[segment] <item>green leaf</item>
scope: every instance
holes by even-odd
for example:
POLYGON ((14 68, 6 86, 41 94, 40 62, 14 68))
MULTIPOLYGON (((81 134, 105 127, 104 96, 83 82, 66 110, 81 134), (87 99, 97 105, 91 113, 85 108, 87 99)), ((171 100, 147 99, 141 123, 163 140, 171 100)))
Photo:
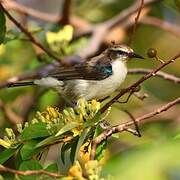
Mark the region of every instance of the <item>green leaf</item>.
POLYGON ((75 139, 74 143, 71 144, 71 148, 70 159, 72 163, 73 164, 75 160, 76 160, 81 146, 83 145, 84 141, 85 140, 90 129, 91 128, 88 128, 84 129, 80 136, 81 137, 77 136, 78 137, 74 138, 75 139))
POLYGON ((68 149, 70 149, 72 145, 71 143, 65 143, 62 145, 61 152, 61 159, 63 163, 64 165, 65 163, 65 155, 68 149))
POLYGON ((59 137, 51 136, 43 140, 36 145, 36 149, 37 148, 45 146, 56 143, 58 140, 59 142, 61 138, 59 137))
POLYGON ((28 160, 30 161, 25 161, 21 163, 19 170, 24 170, 22 171, 29 170, 38 170, 42 169, 42 167, 37 160, 28 160))
POLYGON ((72 122, 68 124, 67 124, 59 130, 59 132, 54 136, 59 136, 67 132, 68 131, 69 131, 74 128, 78 126, 78 123, 76 122, 72 122))
POLYGON ((6 21, 4 13, 1 6, 0 7, 0 44, 2 44, 5 38, 6 28, 6 21))
POLYGON ((17 150, 18 149, 6 149, 1 153, 0 154, 0 164, 3 164, 5 162, 14 155, 17 150))
POLYGON ((85 140, 90 129, 91 128, 88 128, 84 129, 79 138, 76 149, 74 156, 74 158, 73 162, 76 160, 81 146, 83 145, 84 141, 85 140))
MULTIPOLYGON (((44 169, 45 170, 51 172, 57 173, 58 171, 58 167, 56 163, 52 163, 54 164, 51 164, 44 169)), ((43 179, 49 180, 53 180, 56 179, 56 178, 48 176, 43 176, 43 179)))
POLYGON ((99 124, 96 126, 96 127, 94 135, 94 138, 101 134, 104 130, 99 124))
MULTIPOLYGON (((42 167, 37 160, 28 160, 30 161, 25 161, 21 163, 19 170, 25 171, 26 170, 38 170, 42 169, 42 167)), ((41 175, 31 175, 25 176, 21 175, 19 176, 21 180, 38 180, 41 175)))
POLYGON ((74 141, 71 145, 70 159, 73 165, 75 158, 74 159, 76 151, 76 150, 79 138, 79 136, 76 136, 74 139, 74 141))
POLYGON ((20 152, 22 159, 23 160, 27 160, 32 158, 33 156, 38 154, 41 150, 41 148, 36 148, 36 144, 40 141, 34 140, 30 140, 32 141, 29 141, 26 143, 24 145, 21 149, 20 152))
POLYGON ((20 165, 23 161, 20 153, 21 148, 19 149, 18 150, 16 153, 15 160, 14 163, 15 161, 15 168, 18 169, 19 169, 20 165))
MULTIPOLYGON (((98 146, 97 145, 95 158, 97 160, 100 160, 103 156, 103 152, 105 149, 107 145, 107 140, 102 141, 98 146)), ((103 127, 102 129, 100 125, 99 124, 96 128, 94 135, 94 139, 96 137, 104 131, 103 127)))
POLYGON ((103 154, 105 149, 106 149, 107 144, 107 140, 102 141, 98 146, 97 145, 96 152, 95 159, 99 161, 102 157, 103 159, 103 154))
POLYGON ((25 128, 21 134, 21 140, 28 140, 37 138, 49 136, 50 134, 47 128, 46 129, 46 124, 41 122, 39 123, 33 124, 25 128))
POLYGON ((46 171, 53 172, 58 172, 58 167, 56 163, 55 163, 48 165, 45 169, 46 171))

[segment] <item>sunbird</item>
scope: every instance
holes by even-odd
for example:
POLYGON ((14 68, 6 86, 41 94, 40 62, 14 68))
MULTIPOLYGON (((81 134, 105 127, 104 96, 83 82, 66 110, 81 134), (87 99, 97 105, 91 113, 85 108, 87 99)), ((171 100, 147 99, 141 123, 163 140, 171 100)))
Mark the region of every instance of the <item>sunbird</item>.
POLYGON ((32 85, 37 85, 56 90, 60 94, 68 99, 72 102, 77 102, 78 99, 83 98, 86 100, 97 99, 103 99, 109 96, 120 87, 120 86, 124 81, 126 77, 127 73, 127 63, 129 59, 134 58, 144 59, 143 57, 137 54, 129 47, 125 45, 117 45, 117 44, 107 48, 107 49, 97 56, 93 57, 88 60, 78 64, 69 67, 65 66, 59 66, 55 68, 43 77, 27 82, 19 82, 9 85, 9 87, 23 86, 32 85))

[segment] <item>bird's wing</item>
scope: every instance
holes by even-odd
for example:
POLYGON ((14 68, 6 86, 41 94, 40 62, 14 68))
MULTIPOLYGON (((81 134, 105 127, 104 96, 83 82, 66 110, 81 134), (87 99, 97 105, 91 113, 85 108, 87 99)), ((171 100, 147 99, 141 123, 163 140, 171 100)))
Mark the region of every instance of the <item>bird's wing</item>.
POLYGON ((112 75, 112 67, 110 61, 111 60, 107 60, 108 59, 101 55, 95 57, 89 61, 84 62, 86 63, 77 64, 73 66, 69 67, 58 67, 47 75, 58 79, 59 80, 71 80, 76 79, 95 80, 101 80, 106 78, 112 75), (106 59, 106 62, 105 60, 106 59))

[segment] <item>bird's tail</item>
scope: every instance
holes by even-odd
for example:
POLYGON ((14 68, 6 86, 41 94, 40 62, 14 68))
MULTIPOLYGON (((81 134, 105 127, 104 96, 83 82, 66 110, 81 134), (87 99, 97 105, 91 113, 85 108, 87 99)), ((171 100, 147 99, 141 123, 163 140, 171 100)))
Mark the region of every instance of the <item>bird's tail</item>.
POLYGON ((17 87, 26 86, 35 85, 33 81, 28 81, 24 82, 21 82, 11 83, 6 86, 9 88, 13 87, 17 87))

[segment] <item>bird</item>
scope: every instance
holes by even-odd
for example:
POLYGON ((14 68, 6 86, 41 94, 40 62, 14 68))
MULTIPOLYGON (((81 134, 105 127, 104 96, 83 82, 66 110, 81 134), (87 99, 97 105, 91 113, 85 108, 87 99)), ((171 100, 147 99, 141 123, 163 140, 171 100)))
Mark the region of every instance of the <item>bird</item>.
POLYGON ((114 44, 109 47, 100 54, 87 60, 69 67, 62 66, 58 66, 43 77, 36 79, 32 81, 24 82, 18 82, 10 85, 9 87, 23 86, 32 85, 37 85, 56 90, 61 96, 66 98, 70 102, 77 103, 78 99, 83 98, 88 101, 94 99, 100 100, 110 96, 113 92, 117 90, 124 81, 127 75, 127 63, 129 59, 135 58, 144 59, 141 55, 135 53, 133 49, 126 45, 118 44, 114 44))

